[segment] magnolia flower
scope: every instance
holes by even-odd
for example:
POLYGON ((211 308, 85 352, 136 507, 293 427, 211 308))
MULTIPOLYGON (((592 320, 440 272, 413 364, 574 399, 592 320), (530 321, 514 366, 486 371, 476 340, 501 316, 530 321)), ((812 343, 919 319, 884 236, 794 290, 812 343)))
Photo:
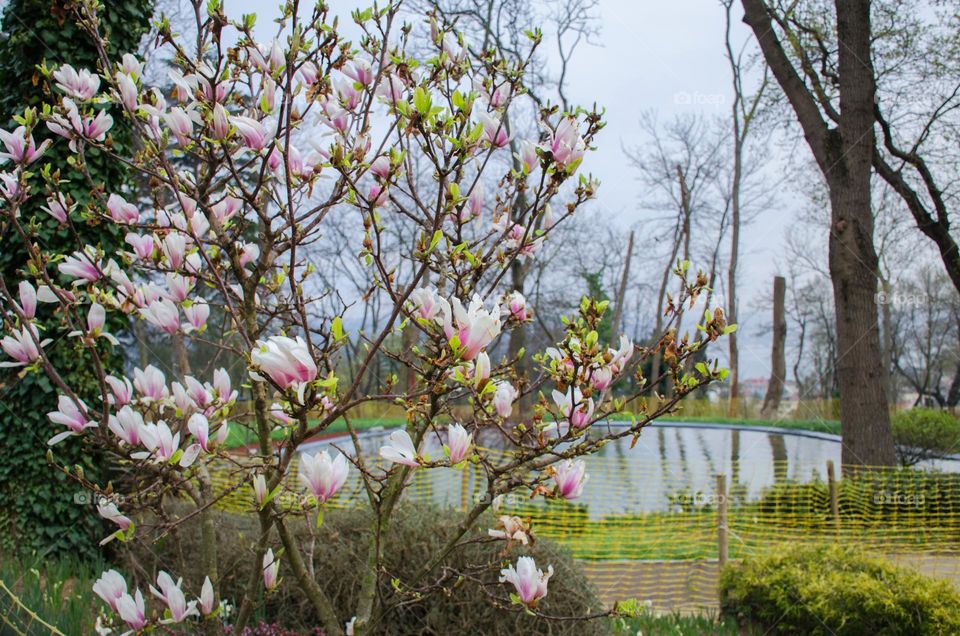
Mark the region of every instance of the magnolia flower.
POLYGON ((169 299, 161 299, 152 302, 147 307, 140 310, 141 316, 154 326, 169 334, 175 334, 180 328, 179 313, 177 306, 169 299))
POLYGON ((40 357, 40 349, 50 342, 49 338, 39 342, 38 348, 36 328, 31 325, 26 325, 19 331, 13 330, 12 335, 4 336, 0 341, 0 348, 17 362, 0 362, 0 368, 24 366, 32 362, 40 357))
POLYGON ((567 420, 572 428, 577 429, 581 428, 590 424, 594 409, 594 403, 593 398, 583 399, 582 393, 580 389, 576 387, 572 387, 568 392, 562 393, 556 390, 551 393, 554 401, 561 413, 567 420))
POLYGON ((532 173, 539 165, 539 157, 537 153, 537 145, 529 140, 524 139, 520 143, 520 151, 519 156, 523 166, 524 172, 528 174, 532 173))
POLYGON ((96 257, 94 248, 88 247, 81 251, 76 251, 71 255, 66 257, 58 266, 58 270, 65 275, 77 278, 78 280, 74 282, 75 285, 84 282, 94 282, 101 278, 102 274, 99 259, 96 257))
POLYGON ((137 110, 138 104, 138 91, 134 79, 129 75, 123 72, 118 71, 115 75, 115 80, 117 84, 120 96, 120 101, 127 110, 132 112, 137 110))
POLYGON ((124 241, 132 247, 137 258, 144 260, 150 259, 153 253, 155 245, 153 236, 149 234, 144 235, 140 235, 131 232, 126 234, 124 241))
POLYGON ((342 70, 349 77, 355 81, 365 86, 371 85, 375 78, 375 74, 370 63, 366 60, 361 58, 355 58, 344 66, 342 70))
POLYGON ((37 301, 37 291, 29 281, 21 281, 18 286, 18 294, 20 302, 19 306, 21 311, 27 319, 31 319, 35 316, 37 301))
POLYGON ((485 352, 481 352, 477 356, 473 367, 472 384, 476 390, 481 390, 490 378, 491 370, 491 364, 488 356, 485 352))
POLYGON ((479 296, 475 296, 466 311, 458 298, 452 299, 452 308, 445 300, 441 300, 443 317, 443 328, 448 339, 457 336, 460 346, 464 348, 463 359, 471 360, 499 334, 501 327, 498 312, 484 310, 483 301, 479 296))
POLYGON ((177 303, 181 303, 186 300, 194 285, 195 281, 193 277, 180 275, 175 273, 169 273, 166 275, 167 291, 168 289, 167 297, 171 300, 177 303))
POLYGON ((228 404, 236 401, 238 395, 238 391, 232 389, 232 384, 231 379, 225 368, 217 368, 213 374, 213 386, 218 399, 223 403, 228 404))
POLYGON ((244 116, 230 116, 230 123, 235 127, 242 138, 246 146, 253 151, 258 151, 264 148, 269 138, 268 133, 262 123, 252 118, 244 116))
POLYGON ((82 101, 89 100, 96 95, 100 84, 100 78, 85 69, 75 70, 70 64, 65 64, 52 74, 58 88, 72 98, 82 101))
POLYGON ((152 365, 148 365, 144 370, 134 369, 134 386, 141 394, 147 403, 161 401, 165 400, 168 396, 169 392, 167 388, 164 374, 158 369, 152 365))
POLYGON ((613 355, 609 365, 614 374, 621 372, 632 357, 633 351, 633 344, 625 334, 622 334, 620 338, 619 347, 617 350, 610 349, 609 352, 613 355))
POLYGON ((517 541, 527 546, 532 540, 529 525, 517 516, 502 515, 498 517, 497 528, 488 529, 488 535, 494 538, 503 539, 510 541, 517 541))
POLYGON ((295 339, 282 336, 272 336, 266 341, 257 341, 257 345, 251 353, 251 361, 257 368, 268 376, 282 389, 286 389, 294 385, 299 385, 313 381, 317 375, 317 369, 306 342, 299 336, 295 339))
POLYGON ((495 409, 499 416, 506 419, 512 414, 512 404, 517 397, 518 393, 516 389, 508 382, 502 381, 497 383, 493 399, 493 404, 495 409))
POLYGON ((117 612, 131 630, 138 630, 142 628, 146 625, 144 598, 138 588, 132 598, 129 594, 124 594, 117 602, 117 612))
POLYGON ((183 311, 189 327, 185 327, 185 331, 190 332, 202 330, 208 320, 210 313, 210 309, 206 300, 202 298, 198 298, 188 305, 184 305, 183 311))
POLYGON ((40 207, 60 223, 66 223, 71 206, 68 206, 65 198, 62 193, 58 193, 54 196, 48 197, 46 201, 47 205, 40 207))
POLYGON ((339 453, 333 461, 326 450, 321 450, 313 456, 306 453, 301 454, 299 479, 309 489, 320 504, 324 504, 338 492, 345 482, 347 477, 349 468, 345 456, 339 453))
POLYGON ((163 239, 161 243, 161 249, 171 269, 175 270, 179 270, 185 256, 188 237, 181 232, 171 231, 163 239))
POLYGON ((199 616, 199 612, 196 607, 197 601, 187 602, 181 589, 182 579, 174 583, 171 576, 163 571, 159 572, 157 579, 159 589, 150 586, 150 591, 167 605, 170 617, 161 623, 179 623, 191 616, 199 616))
POLYGON ((201 594, 199 598, 199 604, 201 612, 204 616, 209 615, 213 610, 215 597, 212 583, 208 575, 206 576, 201 589, 201 594))
POLYGON ((255 498, 259 508, 263 507, 266 501, 267 494, 268 494, 265 476, 261 473, 259 473, 253 477, 253 486, 255 498))
POLYGON ((590 476, 585 473, 586 469, 586 464, 584 460, 565 460, 557 464, 555 468, 553 477, 556 485, 556 490, 557 494, 565 499, 570 500, 579 497, 585 484, 588 480, 590 476))
POLYGON ((277 403, 273 403, 270 408, 269 412, 271 417, 287 426, 292 425, 295 421, 286 412, 281 404, 277 403))
POLYGON ((125 224, 133 224, 138 223, 140 219, 140 215, 139 211, 135 205, 126 201, 123 197, 117 194, 111 194, 108 199, 107 204, 107 208, 115 222, 125 224))
POLYGON ((36 161, 51 144, 51 140, 45 140, 38 149, 32 135, 27 135, 25 126, 20 126, 11 133, 0 129, 0 140, 4 144, 6 151, 0 154, 1 163, 9 159, 18 164, 29 165, 36 161))
POLYGON ((391 169, 391 162, 389 157, 385 155, 380 155, 371 163, 369 169, 374 175, 382 180, 388 179, 391 169))
POLYGON ((525 299, 522 293, 518 291, 513 291, 510 295, 505 298, 501 307, 501 315, 511 317, 521 322, 525 321, 529 317, 530 313, 527 308, 525 299))
POLYGON ((17 201, 21 192, 20 182, 18 176, 11 173, 0 173, 0 183, 2 183, 2 187, 0 187, 0 192, 8 201, 17 201))
POLYGON ((598 391, 603 391, 611 386, 613 379, 613 371, 609 365, 604 365, 593 368, 591 372, 590 379, 591 386, 598 391))
POLYGON ((389 104, 394 105, 402 99, 406 86, 406 82, 401 78, 393 74, 389 74, 382 79, 376 90, 377 97, 389 104))
POLYGON ((108 420, 108 429, 130 446, 135 446, 139 445, 140 441, 141 432, 145 425, 142 415, 128 406, 123 406, 118 412, 116 416, 111 415, 108 420))
POLYGON ((510 136, 505 125, 501 121, 497 116, 486 113, 481 110, 477 112, 477 116, 483 128, 484 139, 494 148, 500 148, 508 144, 510 140, 510 136))
POLYGON ((179 146, 188 146, 191 142, 191 136, 193 132, 194 120, 197 116, 195 111, 191 110, 186 110, 180 107, 172 107, 164 116, 164 120, 177 140, 179 146))
POLYGON ((263 558, 263 577, 264 585, 267 591, 273 590, 278 585, 278 580, 279 562, 275 559, 272 549, 268 549, 263 558))
POLYGON ((111 394, 107 398, 110 405, 117 407, 121 407, 129 403, 132 399, 133 387, 129 379, 125 377, 121 379, 111 375, 105 376, 105 381, 111 390, 111 394))
POLYGON ((466 218, 461 217, 461 220, 465 222, 473 218, 477 218, 482 215, 485 198, 484 190, 480 184, 474 185, 467 202, 466 210, 470 215, 466 218))
POLYGON ((379 450, 379 455, 384 459, 390 462, 401 464, 417 468, 420 464, 417 458, 418 453, 408 433, 405 430, 401 429, 392 433, 389 437, 389 443, 383 446, 379 450))
POLYGON ((224 223, 235 215, 238 210, 242 207, 242 200, 232 196, 225 196, 222 200, 214 204, 211 208, 214 217, 220 224, 224 223))
MULTIPOLYGON (((103 332, 106 316, 105 308, 98 303, 94 302, 89 308, 87 318, 87 330, 86 335, 91 338, 103 337, 114 345, 118 345, 119 341, 111 334, 103 332)), ((83 336, 85 332, 77 331, 73 331, 67 335, 72 337, 83 336)))
POLYGON ((131 524, 131 520, 127 517, 121 514, 116 504, 112 502, 105 503, 101 502, 98 505, 98 512, 101 517, 105 519, 113 522, 122 530, 127 530, 131 524))
POLYGON ((446 446, 449 456, 450 465, 455 465, 466 459, 469 455, 472 447, 472 434, 468 434, 466 430, 462 425, 454 423, 449 425, 447 433, 448 443, 446 446))
POLYGON ((550 151, 555 161, 566 169, 576 165, 582 158, 586 149, 585 142, 579 134, 576 120, 565 116, 557 126, 556 130, 552 131, 550 145, 544 145, 544 149, 550 151))
POLYGON ((104 571, 93 585, 92 591, 100 597, 113 611, 117 611, 117 601, 127 593, 127 586, 124 577, 114 569, 104 571))
POLYGON ((81 401, 72 399, 64 395, 60 395, 58 399, 58 411, 47 412, 47 416, 53 423, 65 425, 69 429, 54 436, 47 443, 52 446, 71 436, 80 434, 84 429, 97 427, 97 423, 87 417, 88 407, 81 401))
POLYGON ((388 200, 388 189, 377 183, 373 183, 370 187, 366 197, 367 201, 371 207, 380 207, 386 204, 388 200))
POLYGON ((518 559, 516 569, 512 565, 505 569, 501 570, 500 582, 510 582, 515 588, 520 601, 528 607, 535 607, 540 600, 547 595, 547 587, 549 578, 554 574, 552 565, 548 567, 548 571, 546 575, 541 570, 537 569, 534 559, 530 557, 524 556, 518 559))
POLYGON ((411 293, 409 297, 409 302, 414 306, 417 316, 424 320, 432 320, 438 315, 441 310, 441 305, 435 290, 428 288, 418 288, 411 293))
POLYGON ((141 431, 142 442, 151 453, 147 455, 148 457, 152 454, 157 462, 165 462, 170 460, 179 448, 180 437, 180 433, 173 433, 165 421, 161 420, 154 424, 145 425, 141 431))

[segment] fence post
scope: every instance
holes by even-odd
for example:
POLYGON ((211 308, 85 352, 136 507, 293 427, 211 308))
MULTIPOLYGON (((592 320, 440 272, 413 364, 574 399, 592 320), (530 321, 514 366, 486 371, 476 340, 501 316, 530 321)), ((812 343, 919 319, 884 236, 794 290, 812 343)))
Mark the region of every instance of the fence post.
POLYGON ((835 529, 839 534, 840 528, 840 519, 838 491, 834 464, 832 460, 827 460, 826 464, 830 506, 832 516, 835 529))
POLYGON ((728 502, 726 484, 726 477, 723 473, 716 476, 717 506, 718 558, 718 564, 721 569, 727 563, 728 557, 728 502))

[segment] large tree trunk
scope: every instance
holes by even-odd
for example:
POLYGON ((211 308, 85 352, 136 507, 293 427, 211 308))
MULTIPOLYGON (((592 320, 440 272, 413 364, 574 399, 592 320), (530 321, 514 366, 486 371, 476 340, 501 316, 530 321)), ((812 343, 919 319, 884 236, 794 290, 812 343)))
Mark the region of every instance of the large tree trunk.
POLYGON ((840 412, 843 441, 842 462, 848 465, 894 465, 896 461, 883 375, 878 328, 876 298, 878 263, 874 247, 870 184, 874 147, 874 112, 875 82, 871 54, 870 0, 834 0, 837 19, 840 110, 838 127, 834 128, 825 121, 816 99, 804 82, 780 43, 767 6, 763 0, 741 0, 745 13, 745 22, 752 28, 765 58, 795 112, 809 146, 830 190, 831 218, 829 257, 835 304, 838 353, 836 366, 840 392, 840 412))
POLYGON ((776 419, 784 389, 786 369, 785 347, 787 326, 785 312, 785 278, 777 275, 774 279, 773 302, 773 333, 771 353, 771 372, 766 393, 761 411, 761 418, 766 419, 776 419))

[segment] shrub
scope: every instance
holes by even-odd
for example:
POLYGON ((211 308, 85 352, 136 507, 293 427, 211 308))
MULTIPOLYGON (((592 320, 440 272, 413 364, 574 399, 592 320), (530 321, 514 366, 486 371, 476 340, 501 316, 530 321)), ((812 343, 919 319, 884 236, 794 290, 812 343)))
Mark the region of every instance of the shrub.
POLYGON ((721 609, 723 613, 754 623, 776 634, 799 634, 849 636, 902 635, 916 636, 960 633, 960 594, 946 581, 929 578, 851 548, 819 545, 801 547, 794 544, 785 549, 771 551, 768 555, 727 566, 720 575, 721 609))
MULTIPOLYGON (((402 598, 408 603, 396 610, 378 627, 378 634, 449 633, 473 633, 481 625, 485 634, 569 634, 586 635, 607 633, 602 622, 547 621, 523 613, 494 608, 478 585, 467 580, 457 585, 457 593, 432 595, 423 603, 413 603, 408 595, 402 598)), ((312 561, 316 579, 329 595, 337 609, 356 607, 363 571, 359 566, 368 541, 369 513, 361 510, 338 510, 327 514, 319 531, 306 522, 288 518, 288 523, 305 545, 311 544, 310 533, 315 533, 312 561)), ((549 541, 539 539, 531 549, 515 547, 508 556, 503 553, 505 542, 479 539, 457 549, 446 566, 473 572, 477 564, 490 564, 492 571, 476 574, 488 583, 493 582, 502 561, 529 553, 544 570, 551 563, 556 573, 549 581, 549 592, 537 609, 554 616, 581 616, 599 610, 599 603, 588 579, 565 550, 549 541)), ((391 523, 384 548, 386 562, 381 593, 388 602, 401 599, 389 582, 394 577, 406 583, 450 535, 461 518, 456 513, 417 505, 400 508, 391 523)), ((236 606, 242 596, 242 588, 250 573, 252 546, 259 524, 254 516, 218 512, 220 595, 236 606)), ((152 575, 156 569, 188 573, 196 569, 187 567, 199 552, 199 527, 192 519, 179 526, 176 531, 150 548, 134 548, 132 556, 152 575)), ((305 631, 321 623, 299 590, 295 577, 281 557, 281 584, 260 606, 260 616, 265 622, 305 631)), ((186 580, 184 590, 199 590, 201 581, 186 580)), ((492 519, 482 519, 479 528, 493 527, 492 519)), ((433 582, 441 577, 439 570, 427 578, 433 582)), ((510 590, 503 588, 504 599, 510 590)), ((343 623, 352 617, 341 616, 343 623)))
POLYGON ((893 433, 899 462, 905 467, 914 465, 922 461, 941 458, 960 449, 960 421, 949 412, 936 409, 916 408, 896 413, 892 420, 893 433))

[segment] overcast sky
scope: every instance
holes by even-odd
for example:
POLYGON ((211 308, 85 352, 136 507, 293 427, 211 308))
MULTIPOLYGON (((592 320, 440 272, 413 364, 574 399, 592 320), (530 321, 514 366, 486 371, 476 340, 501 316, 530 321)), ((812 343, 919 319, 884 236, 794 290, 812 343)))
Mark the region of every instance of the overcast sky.
MULTIPOLYGON (((596 46, 584 46, 578 49, 569 72, 569 101, 606 108, 606 127, 597 137, 597 150, 586 159, 581 169, 591 172, 602 181, 594 207, 627 227, 652 215, 639 209, 638 200, 643 193, 635 171, 628 166, 622 148, 640 145, 645 140, 638 123, 641 111, 655 109, 661 122, 678 113, 699 111, 708 115, 726 115, 730 106, 731 90, 729 71, 724 55, 724 15, 718 0, 600 0, 600 32, 596 46)), ((769 316, 751 310, 752 300, 772 288, 776 256, 782 248, 786 221, 793 215, 787 201, 779 201, 775 209, 764 211, 743 233, 741 289, 742 378, 769 375, 769 316)), ((257 38, 266 40, 274 36, 275 25, 270 22, 277 12, 277 0, 225 0, 226 10, 232 16, 253 12, 258 14, 257 38)), ((349 10, 370 5, 352 0, 330 0, 333 12, 341 16, 345 34, 351 37, 349 10)), ((737 39, 744 42, 750 31, 740 23, 738 13, 734 32, 737 39)))

